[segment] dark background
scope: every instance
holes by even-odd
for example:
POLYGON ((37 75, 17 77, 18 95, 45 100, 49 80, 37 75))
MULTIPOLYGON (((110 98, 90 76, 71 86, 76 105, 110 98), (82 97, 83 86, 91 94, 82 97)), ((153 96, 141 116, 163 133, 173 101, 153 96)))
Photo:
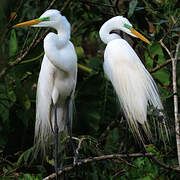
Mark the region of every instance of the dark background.
MULTIPOLYGON (((12 29, 12 26, 17 23, 39 17, 48 7, 60 10, 67 18, 71 24, 72 31, 71 40, 75 46, 78 56, 78 63, 84 67, 88 67, 91 72, 84 68, 78 68, 78 79, 75 97, 75 116, 73 124, 73 136, 85 139, 81 145, 79 153, 79 158, 87 158, 93 156, 123 152, 134 153, 143 152, 143 148, 135 140, 130 131, 127 136, 126 121, 122 119, 122 114, 117 102, 116 96, 111 84, 104 75, 103 68, 103 54, 105 46, 100 40, 98 32, 102 24, 110 18, 116 15, 122 15, 128 18, 135 28, 144 35, 151 41, 152 45, 148 45, 138 39, 129 36, 124 33, 120 32, 121 36, 128 41, 152 75, 158 85, 164 106, 168 125, 170 129, 170 142, 165 146, 161 139, 155 132, 156 127, 152 126, 153 137, 152 142, 146 142, 148 151, 155 153, 160 161, 171 166, 177 166, 176 141, 174 126, 174 115, 172 81, 172 69, 169 55, 162 47, 158 41, 162 39, 164 43, 174 56, 179 36, 180 5, 177 0, 168 1, 164 0, 143 1, 131 0, 120 0, 115 2, 110 0, 97 1, 97 0, 52 1, 48 0, 1 0, 0 5, 0 99, 0 178, 5 179, 40 179, 53 172, 52 161, 46 162, 43 167, 40 160, 28 166, 30 160, 31 148, 33 143, 35 116, 35 103, 37 82, 43 55, 43 38, 50 31, 55 31, 45 28, 26 28, 12 29), (156 68, 161 64, 166 63, 160 68, 156 68), (153 143, 155 145, 147 145, 153 143)), ((123 161, 118 159, 89 163, 64 174, 62 178, 67 179, 159 179, 173 179, 178 178, 178 174, 174 171, 165 169, 146 157, 132 158, 129 157, 123 161)), ((68 148, 64 147, 67 155, 62 156, 64 164, 72 164, 72 150, 70 144, 68 148)), ((177 79, 178 93, 179 95, 180 77, 180 67, 177 62, 177 79)), ((148 118, 153 122, 154 117, 152 111, 148 111, 148 118)), ((78 141, 74 141, 78 146, 78 141)))

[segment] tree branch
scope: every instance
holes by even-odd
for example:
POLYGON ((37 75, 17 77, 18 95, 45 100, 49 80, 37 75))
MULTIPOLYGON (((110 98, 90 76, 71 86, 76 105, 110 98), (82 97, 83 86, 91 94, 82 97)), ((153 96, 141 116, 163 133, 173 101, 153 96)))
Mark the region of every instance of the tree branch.
MULTIPOLYGON (((168 64, 172 62, 172 61, 173 60, 169 59, 164 62, 158 65, 154 68, 148 71, 151 73, 153 73, 157 71, 168 64)), ((177 61, 180 61, 180 59, 177 59, 177 61)))
MULTIPOLYGON (((135 158, 144 156, 148 157, 152 157, 154 155, 151 153, 145 153, 147 154, 139 153, 134 153, 132 154, 116 154, 104 155, 93 157, 91 157, 84 159, 79 160, 75 166, 73 165, 69 165, 64 167, 60 169, 59 168, 58 174, 60 175, 64 172, 66 172, 72 170, 73 168, 81 166, 88 163, 99 161, 110 159, 117 159, 122 160, 122 158, 126 158, 133 157, 131 158, 135 157, 135 158)), ((44 178, 43 180, 47 180, 55 178, 56 174, 54 173, 44 178)))
POLYGON ((172 170, 177 172, 180 173, 180 171, 179 167, 172 167, 164 164, 159 161, 152 156, 150 158, 157 164, 162 167, 166 169, 172 170))
POLYGON ((179 49, 180 45, 180 38, 179 36, 178 42, 176 46, 175 56, 173 57, 172 53, 170 51, 165 45, 162 40, 162 39, 159 41, 161 45, 166 51, 170 57, 171 58, 172 66, 172 78, 173 86, 174 102, 174 112, 175 124, 176 138, 177 148, 178 162, 180 167, 180 140, 179 131, 180 131, 178 115, 178 99, 177 90, 176 73, 176 67, 178 56, 179 49))

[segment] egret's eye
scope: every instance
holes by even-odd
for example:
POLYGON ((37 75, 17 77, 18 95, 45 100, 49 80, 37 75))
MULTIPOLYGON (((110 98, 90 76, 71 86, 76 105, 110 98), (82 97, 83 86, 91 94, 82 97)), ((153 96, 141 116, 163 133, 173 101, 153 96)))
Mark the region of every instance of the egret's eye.
POLYGON ((129 29, 135 29, 133 27, 127 24, 124 24, 124 28, 125 27, 129 29))
POLYGON ((38 20, 43 21, 49 21, 50 19, 50 17, 41 17, 43 18, 38 18, 38 20))

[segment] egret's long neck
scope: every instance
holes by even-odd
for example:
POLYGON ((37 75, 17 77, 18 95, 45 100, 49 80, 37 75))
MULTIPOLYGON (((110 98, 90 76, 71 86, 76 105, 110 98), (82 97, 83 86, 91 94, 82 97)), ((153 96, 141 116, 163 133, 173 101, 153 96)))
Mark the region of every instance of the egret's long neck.
POLYGON ((68 29, 64 28, 58 28, 57 30, 58 36, 58 40, 56 44, 56 46, 60 49, 61 48, 69 41, 70 37, 70 31, 68 29))
POLYGON ((110 34, 110 33, 112 30, 116 30, 119 29, 118 24, 110 21, 106 21, 108 22, 104 23, 99 32, 101 40, 106 44, 111 41, 115 39, 119 39, 121 38, 120 35, 113 33, 110 34))
POLYGON ((59 39, 57 43, 58 44, 56 44, 59 49, 63 47, 70 39, 70 36, 71 30, 69 22, 67 21, 65 17, 64 16, 63 22, 64 20, 63 24, 61 24, 57 25, 56 29, 58 34, 59 39))

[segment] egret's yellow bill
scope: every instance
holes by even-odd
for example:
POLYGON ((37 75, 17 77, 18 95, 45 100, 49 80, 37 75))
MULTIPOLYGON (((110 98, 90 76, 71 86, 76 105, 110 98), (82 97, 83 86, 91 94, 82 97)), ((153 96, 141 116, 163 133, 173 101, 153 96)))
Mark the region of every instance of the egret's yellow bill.
POLYGON ((150 44, 150 41, 137 31, 134 29, 130 29, 131 32, 139 38, 145 42, 149 44, 150 44))

